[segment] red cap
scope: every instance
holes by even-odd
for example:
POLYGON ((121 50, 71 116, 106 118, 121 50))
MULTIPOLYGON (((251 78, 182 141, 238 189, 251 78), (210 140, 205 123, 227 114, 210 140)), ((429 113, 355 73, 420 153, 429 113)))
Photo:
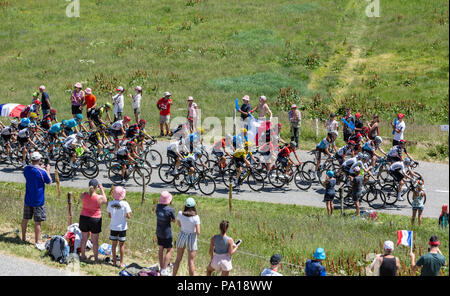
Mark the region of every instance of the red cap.
POLYGON ((360 113, 356 113, 355 116, 355 117, 360 118, 361 116, 361 114, 360 113))
POLYGON ((402 119, 405 115, 401 113, 399 113, 398 116, 399 119, 402 119))

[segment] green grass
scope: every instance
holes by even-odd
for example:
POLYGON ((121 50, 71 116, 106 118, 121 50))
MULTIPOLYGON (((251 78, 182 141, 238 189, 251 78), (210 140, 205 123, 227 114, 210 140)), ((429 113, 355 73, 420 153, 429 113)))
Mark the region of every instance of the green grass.
MULTIPOLYGON (((448 232, 439 229, 436 219, 425 218, 422 226, 411 227, 410 218, 398 215, 379 214, 379 224, 362 219, 354 219, 353 210, 346 210, 347 216, 341 217, 338 210, 332 217, 327 217, 325 208, 307 207, 269 203, 233 200, 233 211, 229 211, 228 199, 195 197, 201 221, 201 234, 199 238, 199 249, 195 261, 197 273, 203 275, 209 262, 208 250, 210 237, 218 233, 220 221, 224 219, 230 221, 229 235, 235 239, 242 239, 243 243, 233 258, 233 275, 257 275, 267 266, 268 260, 273 253, 281 253, 283 257, 282 273, 286 275, 304 275, 303 268, 305 262, 319 246, 325 248, 327 255, 325 262, 329 275, 365 275, 364 267, 371 263, 364 260, 368 254, 381 252, 383 241, 388 240, 396 241, 396 231, 400 229, 414 230, 415 248, 416 257, 426 252, 427 241, 433 233, 440 237, 442 254, 448 254, 449 242, 448 232)), ((141 206, 141 193, 127 193, 126 199, 133 210, 127 233, 126 254, 126 263, 137 262, 147 267, 158 262, 155 232, 156 218, 154 213, 159 194, 147 194, 145 203, 141 206)), ((24 185, 15 183, 0 183, 0 245, 3 252, 31 259, 58 267, 46 257, 41 258, 35 246, 22 243, 14 233, 14 229, 19 229, 22 215, 24 185)), ((51 186, 46 189, 46 204, 48 211, 48 220, 43 223, 42 234, 64 234, 67 222, 67 192, 71 191, 76 198, 82 190, 71 188, 62 188, 62 196, 57 199, 55 186, 51 186)), ((82 264, 81 271, 90 275, 114 275, 119 271, 108 265, 82 264)), ((402 261, 401 275, 410 275, 409 248, 398 246, 394 252, 402 261)), ((103 231, 100 237, 100 243, 109 243, 108 234, 109 219, 103 214, 103 231)), ((189 196, 174 194, 173 206, 177 212, 182 209, 185 199, 189 196)), ((73 223, 79 220, 80 202, 75 198, 73 204, 73 223)), ((180 267, 181 274, 187 275, 187 263, 185 257, 180 267)), ((31 240, 34 236, 30 222, 28 233, 31 240)), ((176 225, 173 229, 175 240, 180 229, 176 225)), ((448 268, 443 268, 443 275, 448 275, 448 268)), ((104 212, 107 207, 101 206, 104 212)))
MULTIPOLYGON (((397 112, 405 112, 407 125, 417 127, 406 131, 407 140, 431 142, 429 150, 439 151, 441 146, 448 145, 447 137, 437 137, 416 131, 448 123, 449 57, 449 1, 398 0, 382 2, 380 18, 365 17, 366 2, 357 0, 315 1, 298 0, 222 1, 155 0, 111 1, 102 0, 81 2, 81 18, 69 18, 65 16, 66 2, 57 0, 30 1, 26 0, 2 0, 0 4, 0 70, 6 75, 0 75, 1 103, 15 102, 29 105, 32 93, 42 84, 46 85, 54 107, 58 110, 61 119, 70 117, 69 95, 74 83, 80 81, 87 87, 92 88, 100 103, 109 101, 108 93, 119 85, 125 86, 126 102, 125 113, 132 114, 128 95, 136 84, 144 86, 142 109, 153 133, 158 133, 158 117, 155 103, 164 91, 171 91, 174 101, 172 118, 186 115, 186 98, 192 94, 202 111, 204 118, 232 116, 234 99, 248 94, 254 106, 257 102, 257 97, 263 94, 267 96, 276 116, 283 117, 280 101, 280 89, 290 88, 298 90, 298 102, 303 104, 304 118, 326 118, 331 110, 340 114, 344 107, 349 104, 368 118, 377 112, 384 121, 391 121, 397 112), (310 103, 319 93, 324 102, 315 106, 310 103)), ((438 160, 448 160, 448 154, 428 153, 425 149, 416 156, 438 160)), ((302 136, 301 145, 309 147, 315 144, 310 138, 302 136)))

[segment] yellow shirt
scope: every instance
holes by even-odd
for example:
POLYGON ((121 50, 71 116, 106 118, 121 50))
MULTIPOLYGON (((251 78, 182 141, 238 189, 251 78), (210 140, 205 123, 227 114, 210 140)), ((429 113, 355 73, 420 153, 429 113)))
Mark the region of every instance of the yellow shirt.
POLYGON ((252 155, 252 153, 244 148, 240 148, 238 149, 233 153, 233 157, 238 158, 245 158, 247 155, 248 154, 252 155))

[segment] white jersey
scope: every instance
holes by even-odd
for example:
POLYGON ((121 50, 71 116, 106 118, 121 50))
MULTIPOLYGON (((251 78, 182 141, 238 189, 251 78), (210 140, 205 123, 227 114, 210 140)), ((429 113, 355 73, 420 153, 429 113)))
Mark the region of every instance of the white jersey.
POLYGON ((400 131, 398 134, 395 130, 394 132, 394 136, 393 139, 397 141, 399 141, 403 139, 403 134, 406 127, 405 122, 403 121, 399 122, 398 120, 396 126, 395 124, 395 129, 401 130, 400 131))
POLYGON ((342 147, 337 151, 337 153, 340 157, 344 157, 348 155, 351 155, 352 149, 347 145, 346 145, 342 147))
POLYGON ((24 139, 29 137, 31 133, 29 129, 30 128, 25 128, 23 129, 18 132, 18 136, 19 138, 23 138, 24 139))
POLYGON ((394 162, 390 167, 390 171, 400 171, 404 173, 405 173, 405 167, 403 161, 397 161, 399 162, 394 162))
POLYGON ((15 131, 15 128, 11 126, 8 126, 4 128, 1 131, 1 135, 9 136, 10 135, 15 131))
POLYGON ((356 156, 354 157, 349 159, 345 161, 342 165, 344 167, 351 167, 358 161, 356 156))
POLYGON ((123 120, 119 120, 115 122, 111 125, 111 129, 113 130, 120 131, 123 127, 123 120))
POLYGON ((142 94, 135 94, 132 99, 132 108, 135 109, 140 108, 140 104, 142 96, 140 95, 142 94))
POLYGON ((69 136, 64 140, 63 145, 63 147, 67 148, 71 147, 72 144, 77 144, 78 142, 77 137, 76 139, 76 134, 73 134, 69 136))

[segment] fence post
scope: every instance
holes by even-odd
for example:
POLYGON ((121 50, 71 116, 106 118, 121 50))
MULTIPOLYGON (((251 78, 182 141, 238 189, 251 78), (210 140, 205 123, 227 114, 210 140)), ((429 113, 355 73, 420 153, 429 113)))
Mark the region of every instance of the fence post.
POLYGON ((143 172, 141 172, 143 180, 142 193, 142 199, 141 204, 143 204, 145 200, 146 186, 146 181, 145 176, 143 172))
POLYGON ((232 209, 232 182, 230 182, 229 187, 229 210, 231 213, 232 209))
POLYGON ((61 195, 60 187, 60 183, 59 174, 58 170, 55 169, 55 179, 57 191, 57 195, 59 199, 61 195))
POLYGON ((340 208, 341 216, 342 216, 344 215, 343 202, 344 197, 342 195, 342 188, 340 188, 340 197, 341 195, 340 204, 340 208))
POLYGON ((71 206, 72 202, 72 192, 68 192, 68 226, 72 225, 72 210, 71 206))

